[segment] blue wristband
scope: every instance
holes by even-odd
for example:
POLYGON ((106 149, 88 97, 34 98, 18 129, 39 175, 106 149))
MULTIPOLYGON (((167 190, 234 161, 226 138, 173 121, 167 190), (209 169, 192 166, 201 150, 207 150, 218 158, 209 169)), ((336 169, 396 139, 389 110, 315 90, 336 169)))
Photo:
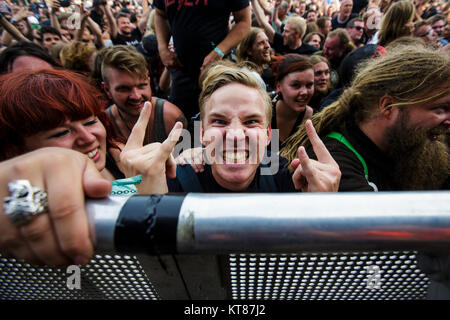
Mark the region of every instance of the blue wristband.
POLYGON ((220 58, 223 58, 225 54, 217 47, 215 47, 214 50, 216 52, 222 57, 220 58))

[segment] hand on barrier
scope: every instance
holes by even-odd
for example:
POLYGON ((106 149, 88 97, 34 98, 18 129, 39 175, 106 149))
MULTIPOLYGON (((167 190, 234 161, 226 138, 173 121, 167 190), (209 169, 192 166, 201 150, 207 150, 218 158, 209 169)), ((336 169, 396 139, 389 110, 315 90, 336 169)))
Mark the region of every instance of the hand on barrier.
MULTIPOLYGON (((163 143, 153 143, 143 146, 143 143, 147 127, 152 111, 152 106, 150 102, 145 102, 139 118, 132 130, 130 135, 124 148, 120 154, 120 167, 126 177, 130 177, 142 174, 142 182, 137 187, 140 194, 163 194, 168 192, 166 179, 166 175, 171 178, 176 177, 176 163, 172 155, 173 150, 181 135, 183 127, 181 121, 175 124, 168 137, 163 143)), ((113 156, 117 159, 117 150, 113 156)))
POLYGON ((341 174, 339 167, 317 134, 311 121, 307 120, 305 124, 307 133, 318 160, 313 160, 309 158, 304 147, 302 146, 298 148, 298 158, 291 161, 291 166, 295 170, 292 177, 295 188, 304 192, 336 192, 338 191, 341 174))
POLYGON ((89 236, 88 220, 85 208, 85 196, 93 198, 104 198, 111 192, 111 183, 102 177, 92 161, 82 154, 73 150, 62 148, 43 148, 0 163, 0 195, 3 199, 11 194, 8 189, 8 183, 20 179, 27 179, 33 187, 39 188, 47 193, 48 211, 33 217, 27 224, 17 227, 5 213, 3 205, 0 209, 0 252, 4 255, 26 260, 27 262, 39 265, 43 264, 52 266, 76 264, 86 264, 93 253, 93 245, 89 236))

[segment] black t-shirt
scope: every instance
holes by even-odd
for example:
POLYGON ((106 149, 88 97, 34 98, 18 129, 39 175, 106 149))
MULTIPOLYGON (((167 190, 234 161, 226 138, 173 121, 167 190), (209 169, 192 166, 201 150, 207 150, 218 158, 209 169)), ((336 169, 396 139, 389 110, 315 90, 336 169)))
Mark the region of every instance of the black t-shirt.
POLYGON ((263 80, 266 85, 266 90, 269 94, 276 90, 275 77, 275 76, 271 67, 268 63, 267 65, 264 66, 261 76, 263 80))
POLYGON ((353 4, 352 13, 359 14, 368 4, 368 0, 353 0, 353 4))
POLYGON ((359 15, 356 13, 351 13, 348 19, 344 22, 340 23, 338 20, 338 15, 333 18, 332 18, 331 22, 332 26, 332 30, 334 30, 338 28, 346 28, 347 23, 354 18, 358 17, 359 15))
POLYGON ((116 38, 111 38, 112 41, 114 45, 130 45, 135 46, 139 44, 142 38, 142 34, 139 28, 136 28, 132 31, 130 36, 120 35, 122 34, 118 33, 117 34, 116 38))
MULTIPOLYGON (((389 191, 398 190, 394 181, 393 172, 394 165, 393 161, 384 154, 359 128, 355 123, 349 121, 336 131, 340 133, 348 140, 355 150, 359 153, 366 163, 368 170, 369 181, 375 185, 379 191, 389 191)), ((339 191, 374 191, 374 189, 367 181, 365 177, 363 165, 354 152, 341 142, 336 139, 324 136, 326 137, 320 137, 330 153, 339 166, 341 173, 341 178, 339 191)), ((316 159, 313 149, 308 147, 307 152, 310 157, 316 159)))
MULTIPOLYGON (((306 111, 306 107, 305 110, 299 114, 290 132, 288 137, 289 137, 294 134, 298 130, 298 126, 303 122, 306 111)), ((272 130, 277 129, 278 129, 277 122, 276 104, 278 101, 276 98, 272 103, 272 113, 271 128, 272 130)), ((279 141, 279 147, 281 150, 284 146, 284 142, 283 141, 279 141)))
MULTIPOLYGON (((198 179, 203 189, 203 193, 230 193, 235 192, 224 188, 217 183, 214 179, 210 165, 205 165, 203 172, 197 174, 198 179)), ((280 157, 279 163, 280 163, 278 172, 273 177, 277 188, 277 192, 297 192, 293 184, 291 175, 288 169, 284 165, 287 160, 280 157)), ((263 192, 260 189, 260 168, 258 168, 254 179, 247 190, 244 192, 249 193, 263 192)), ((190 190, 184 190, 177 178, 172 179, 168 178, 167 180, 169 192, 190 192, 190 190)))
POLYGON ((306 43, 302 42, 301 46, 295 49, 292 49, 287 46, 283 44, 283 36, 279 33, 275 33, 273 42, 272 46, 276 53, 284 55, 285 54, 293 53, 305 55, 310 55, 320 50, 306 43))
POLYGON ((249 0, 202 0, 196 1, 168 0, 154 0, 155 7, 166 12, 170 26, 178 58, 184 66, 184 72, 197 76, 203 63, 204 58, 225 38, 229 31, 228 25, 230 13, 239 11, 249 6, 249 0))

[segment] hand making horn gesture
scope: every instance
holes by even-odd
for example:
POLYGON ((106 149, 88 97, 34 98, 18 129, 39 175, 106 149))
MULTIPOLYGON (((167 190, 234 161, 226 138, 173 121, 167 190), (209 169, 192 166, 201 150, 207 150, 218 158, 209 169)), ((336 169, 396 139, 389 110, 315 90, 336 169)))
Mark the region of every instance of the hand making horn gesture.
POLYGON ((142 174, 142 182, 137 187, 140 194, 152 194, 156 193, 161 194, 167 193, 168 189, 166 179, 166 175, 171 178, 176 177, 176 164, 172 154, 174 148, 178 141, 183 128, 181 121, 175 124, 168 137, 163 143, 153 143, 143 146, 146 130, 152 111, 152 106, 150 102, 146 102, 124 148, 120 154, 120 166, 126 176, 129 177, 142 174))
POLYGON ((338 191, 341 174, 339 167, 317 134, 311 121, 307 120, 305 124, 307 133, 314 151, 317 157, 317 161, 309 158, 304 147, 302 146, 298 148, 298 158, 292 160, 291 165, 295 171, 292 177, 295 188, 304 192, 336 192, 338 191))

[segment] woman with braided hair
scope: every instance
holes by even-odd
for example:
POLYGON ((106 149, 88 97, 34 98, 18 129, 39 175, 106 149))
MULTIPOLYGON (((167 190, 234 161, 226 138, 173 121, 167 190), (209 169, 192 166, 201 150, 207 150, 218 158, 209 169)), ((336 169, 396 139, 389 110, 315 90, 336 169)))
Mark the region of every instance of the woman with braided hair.
MULTIPOLYGON (((313 124, 324 143, 340 167, 342 174, 339 191, 428 190, 442 188, 448 176, 449 166, 449 155, 445 137, 450 126, 450 59, 445 54, 419 47, 401 46, 394 49, 386 55, 371 60, 364 66, 360 67, 351 86, 345 90, 338 100, 311 118, 313 124)), ((311 148, 304 126, 300 126, 299 130, 286 141, 281 155, 289 160, 295 158, 298 147, 303 146, 311 152, 311 148)))

